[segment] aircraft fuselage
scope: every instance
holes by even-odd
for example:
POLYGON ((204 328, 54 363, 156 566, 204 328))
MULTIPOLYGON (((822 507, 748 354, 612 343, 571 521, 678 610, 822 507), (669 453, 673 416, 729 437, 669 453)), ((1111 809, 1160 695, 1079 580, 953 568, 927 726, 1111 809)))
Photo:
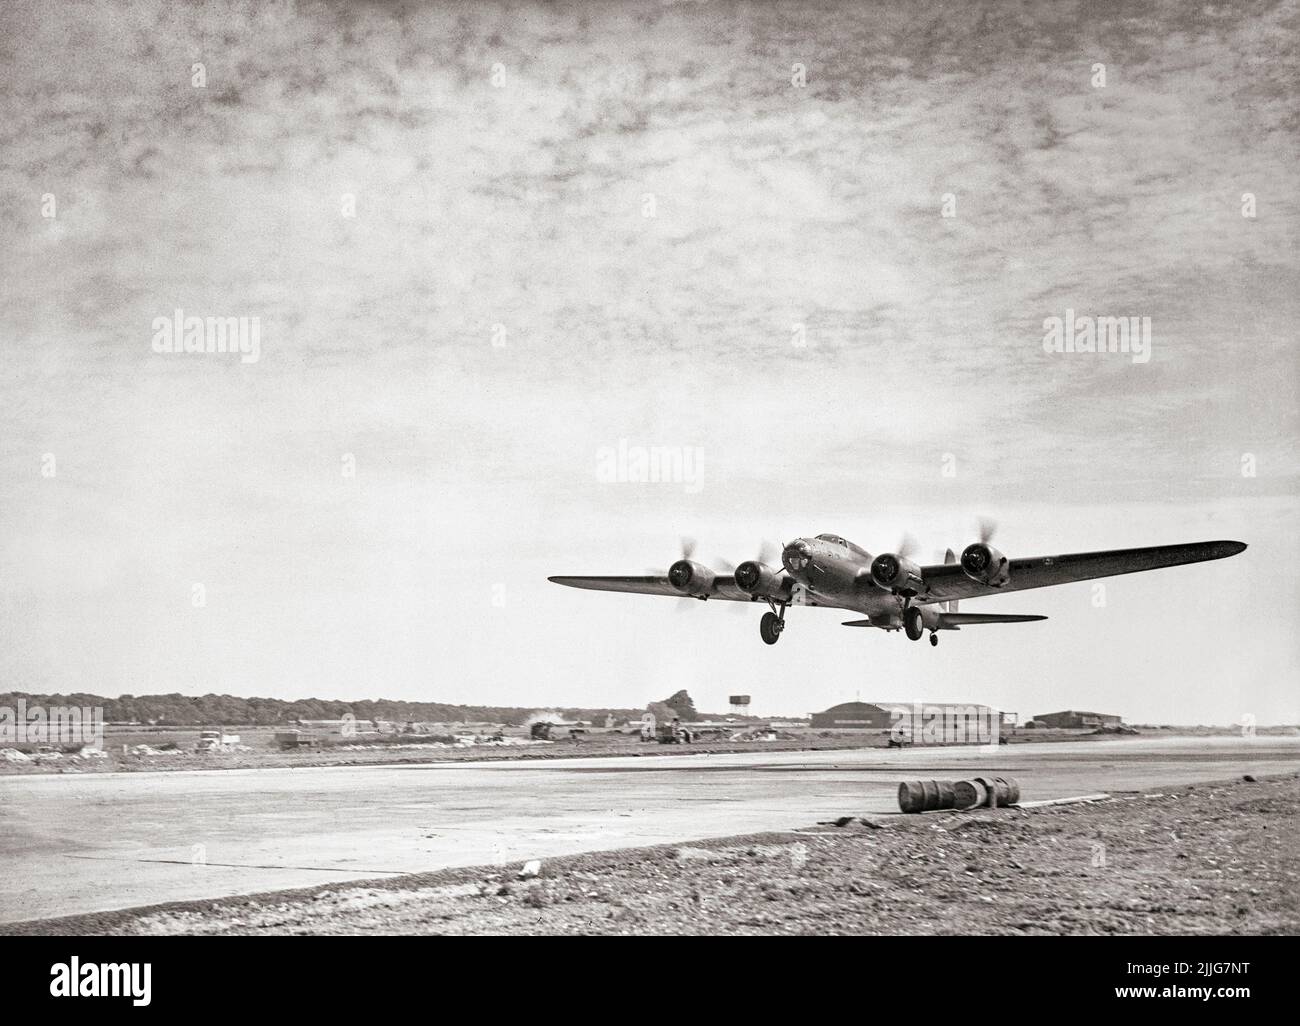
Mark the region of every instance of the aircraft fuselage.
POLYGON ((905 598, 878 587, 870 574, 871 553, 837 536, 819 536, 810 538, 799 538, 787 545, 782 552, 782 564, 791 577, 817 599, 819 604, 864 613, 877 625, 901 628, 905 598))

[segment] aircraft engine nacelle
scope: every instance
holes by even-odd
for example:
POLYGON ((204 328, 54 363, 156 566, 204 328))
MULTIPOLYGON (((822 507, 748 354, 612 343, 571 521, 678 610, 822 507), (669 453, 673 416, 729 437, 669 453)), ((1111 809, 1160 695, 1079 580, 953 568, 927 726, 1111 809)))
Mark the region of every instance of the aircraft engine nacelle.
POLYGON ((892 553, 886 553, 876 557, 871 564, 870 572, 872 580, 880 587, 895 592, 906 594, 914 594, 923 588, 923 581, 920 567, 906 558, 892 553))
POLYGON ((668 571, 668 580, 673 587, 684 595, 693 596, 707 595, 711 593, 715 576, 714 572, 699 564, 686 559, 681 559, 671 565, 668 571))
POLYGON ((741 590, 753 596, 769 598, 777 598, 783 595, 783 579, 776 571, 760 562, 751 560, 737 565, 734 575, 736 586, 741 590))
POLYGON ((963 550, 960 561, 963 572, 971 579, 979 583, 995 587, 1001 587, 1008 583, 1010 578, 1009 561, 1000 551, 983 542, 978 542, 968 546, 963 550))

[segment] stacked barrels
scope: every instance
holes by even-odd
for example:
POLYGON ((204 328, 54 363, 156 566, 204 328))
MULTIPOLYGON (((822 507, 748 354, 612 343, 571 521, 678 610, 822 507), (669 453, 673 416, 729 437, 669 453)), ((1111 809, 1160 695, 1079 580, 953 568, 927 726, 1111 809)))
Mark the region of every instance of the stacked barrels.
POLYGON ((993 776, 954 781, 944 780, 918 780, 901 782, 898 791, 899 806, 903 813, 916 813, 951 809, 960 810, 985 807, 1001 807, 1016 804, 1020 799, 1020 786, 1013 777, 993 776))

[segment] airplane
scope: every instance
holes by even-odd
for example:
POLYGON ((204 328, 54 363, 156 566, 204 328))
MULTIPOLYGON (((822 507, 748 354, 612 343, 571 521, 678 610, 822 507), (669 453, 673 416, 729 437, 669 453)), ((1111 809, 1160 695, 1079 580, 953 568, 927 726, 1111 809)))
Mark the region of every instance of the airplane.
POLYGON ((991 521, 981 521, 979 540, 965 547, 959 560, 949 548, 941 564, 922 566, 911 560, 911 545, 906 539, 896 552, 875 555, 831 532, 796 539, 781 548, 781 569, 768 565, 773 554, 764 549, 756 558, 719 573, 693 560, 694 541, 683 538, 682 555, 665 573, 646 576, 550 576, 548 581, 581 589, 767 604, 768 610, 760 620, 760 637, 773 646, 783 634, 787 609, 794 605, 821 606, 865 614, 865 618, 845 621, 844 626, 900 631, 916 642, 929 630, 931 646, 938 645, 938 632, 976 625, 1046 620, 1042 615, 959 612, 959 600, 1069 583, 1229 557, 1246 550, 1246 543, 1223 540, 1016 559, 1010 559, 990 544, 995 528, 991 521))

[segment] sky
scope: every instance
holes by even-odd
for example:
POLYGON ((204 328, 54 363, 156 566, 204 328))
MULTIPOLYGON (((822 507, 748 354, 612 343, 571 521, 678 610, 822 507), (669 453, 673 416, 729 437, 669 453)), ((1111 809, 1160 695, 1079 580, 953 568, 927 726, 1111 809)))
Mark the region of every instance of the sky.
POLYGON ((0 690, 388 698, 504 705, 638 707, 685 687, 709 711, 746 692, 759 715, 804 714, 843 700, 963 699, 1030 715, 1068 707, 1120 713, 1138 723, 1300 722, 1298 385, 1300 77, 1295 3, 701 3, 157 3, 3 4, 0 14, 0 690), (923 557, 973 541, 979 515, 999 520, 998 546, 1014 557, 1228 537, 1251 546, 1232 560, 964 603, 966 609, 1049 614, 1048 622, 966 629, 933 649, 884 632, 844 629, 835 610, 795 609, 779 646, 761 644, 754 608, 558 589, 547 574, 642 573, 675 560, 683 534, 698 538, 700 559, 754 557, 761 542, 834 531, 877 553, 914 534, 923 557), (1045 321, 1074 316, 1150 318, 1150 361, 1122 353, 1045 352, 1045 321), (184 316, 258 318, 258 353, 157 352, 156 320, 184 316), (608 480, 601 455, 624 445, 690 453, 701 473, 689 482, 608 480))

